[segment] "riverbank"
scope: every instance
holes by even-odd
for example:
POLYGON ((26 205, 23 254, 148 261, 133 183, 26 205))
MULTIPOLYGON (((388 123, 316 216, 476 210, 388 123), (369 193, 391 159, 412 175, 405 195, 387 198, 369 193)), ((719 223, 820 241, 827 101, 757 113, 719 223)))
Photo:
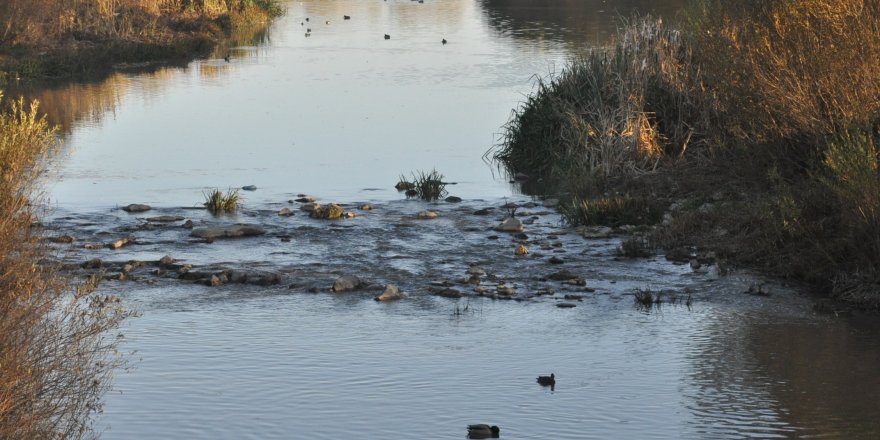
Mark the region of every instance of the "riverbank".
POLYGON ((676 28, 651 19, 637 19, 627 24, 613 47, 590 51, 571 63, 560 75, 543 81, 508 123, 502 144, 492 152, 511 172, 530 175, 523 188, 533 192, 566 192, 571 197, 561 210, 569 223, 615 225, 634 222, 660 226, 640 246, 659 246, 700 263, 701 259, 717 260, 721 266, 754 266, 774 275, 809 283, 826 296, 860 308, 880 309, 880 161, 877 148, 880 123, 880 74, 871 66, 880 49, 876 23, 880 2, 825 0, 807 3, 783 0, 756 5, 706 0, 693 7, 676 28))
POLYGON ((14 0, 0 5, 0 24, 4 25, 0 38, 0 82, 21 79, 77 76, 107 71, 115 65, 163 61, 187 60, 210 51, 222 40, 241 30, 265 25, 272 19, 282 14, 283 10, 275 0, 237 0, 229 2, 209 1, 195 3, 187 1, 123 1, 111 2, 95 0, 70 4, 61 1, 33 2, 14 0))

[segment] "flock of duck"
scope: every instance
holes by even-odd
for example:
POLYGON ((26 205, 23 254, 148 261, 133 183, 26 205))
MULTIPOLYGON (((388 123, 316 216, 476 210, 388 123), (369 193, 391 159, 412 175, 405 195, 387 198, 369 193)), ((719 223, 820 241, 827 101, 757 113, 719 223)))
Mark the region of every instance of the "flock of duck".
MULTIPOLYGON (((311 36, 312 29, 307 27, 304 36, 308 38, 311 36)), ((310 22, 310 18, 306 17, 304 21, 301 22, 301 26, 305 26, 305 22, 310 22)), ((443 37, 440 44, 446 45, 449 42, 443 37)), ((388 34, 384 34, 384 40, 390 40, 391 36, 388 34)), ((343 15, 343 20, 350 20, 351 16, 347 15, 343 15)), ((325 24, 330 25, 330 21, 326 19, 325 24)), ((419 0, 419 3, 423 3, 423 1, 419 0)), ((229 62, 228 55, 226 61, 229 62)))
MULTIPOLYGON (((473 439, 500 438, 500 429, 497 425, 479 424, 473 424, 467 426, 468 438, 473 439)), ((537 378, 536 382, 542 386, 547 386, 551 387, 551 390, 555 390, 555 374, 553 372, 548 376, 539 375, 537 378)))

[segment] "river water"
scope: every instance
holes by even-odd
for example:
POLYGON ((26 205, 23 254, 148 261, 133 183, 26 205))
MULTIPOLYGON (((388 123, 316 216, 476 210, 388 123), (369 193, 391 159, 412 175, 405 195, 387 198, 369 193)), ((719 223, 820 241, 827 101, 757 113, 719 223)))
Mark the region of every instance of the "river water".
POLYGON ((28 91, 65 130, 65 149, 47 189, 51 205, 46 221, 48 235, 72 234, 75 243, 57 245, 61 257, 73 265, 101 257, 111 276, 125 261, 146 261, 124 280, 102 284, 142 315, 127 322, 125 344, 135 368, 119 374, 98 423, 106 439, 464 438, 468 423, 499 424, 502 439, 658 438, 877 438, 880 434, 880 331, 874 319, 813 313, 811 300, 796 288, 739 271, 722 277, 713 265, 694 270, 659 256, 635 261, 616 257, 621 235, 587 240, 482 160, 514 108, 533 89, 535 77, 557 72, 575 51, 609 40, 617 17, 636 11, 673 17, 683 1, 388 0, 310 0, 286 2, 287 14, 265 32, 242 36, 204 60, 142 72, 122 70, 97 83, 63 84, 28 91), (392 188, 399 175, 435 168, 444 174, 460 203, 409 201, 392 188), (146 220, 157 215, 181 216, 199 227, 238 223, 259 224, 267 233, 258 237, 208 242, 191 237, 189 228, 146 220), (211 287, 185 280, 153 263, 165 254, 202 272, 247 271, 255 281, 211 287), (215 217, 198 208, 207 189, 252 186, 236 215, 215 217), (309 219, 292 200, 301 193, 345 204, 359 217, 333 222, 309 219), (527 236, 494 232, 507 203, 517 203, 527 236), (328 292, 339 275, 358 275, 371 286, 355 293, 328 292), (668 303, 648 308, 634 305, 637 290, 663 291, 668 303), (407 297, 391 304, 371 301, 387 282, 399 285, 407 297), (104 243, 129 236, 136 242, 119 250, 83 248, 82 243, 104 243), (558 380, 554 390, 537 385, 535 376, 553 372, 558 380), (117 207, 147 202, 154 210, 130 215, 117 207), (585 282, 554 281, 551 275, 564 269, 585 282), (416 220, 417 211, 437 210, 438 220, 416 220), (469 272, 485 272, 478 284, 466 284, 469 272), (448 287, 462 294, 460 299, 435 295, 448 287), (748 295, 749 288, 761 284, 770 295, 748 295), (529 246, 529 256, 513 255, 517 244, 529 246), (275 214, 284 206, 295 210, 291 218, 275 214), (495 207, 487 216, 473 215, 476 210, 495 207), (374 205, 370 212, 355 209, 364 202, 374 205))

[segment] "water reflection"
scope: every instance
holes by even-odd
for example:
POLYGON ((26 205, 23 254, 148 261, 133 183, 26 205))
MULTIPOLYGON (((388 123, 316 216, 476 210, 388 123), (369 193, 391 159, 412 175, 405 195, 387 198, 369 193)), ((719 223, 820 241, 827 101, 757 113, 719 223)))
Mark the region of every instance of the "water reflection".
POLYGON ((628 17, 633 13, 644 14, 649 13, 656 16, 672 18, 685 6, 687 0, 541 0, 479 0, 485 9, 489 25, 504 35, 508 35, 519 40, 531 41, 552 40, 564 44, 574 50, 578 50, 584 47, 607 43, 614 35, 621 18, 628 17))

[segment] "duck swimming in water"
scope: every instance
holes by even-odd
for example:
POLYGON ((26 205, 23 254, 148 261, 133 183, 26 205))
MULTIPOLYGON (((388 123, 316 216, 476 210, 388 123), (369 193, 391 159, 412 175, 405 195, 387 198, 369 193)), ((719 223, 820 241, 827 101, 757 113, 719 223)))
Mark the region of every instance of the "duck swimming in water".
POLYGON ((500 437, 500 427, 493 425, 492 426, 485 424, 476 424, 467 426, 468 432, 468 438, 473 439, 498 438, 500 437))
POLYGON ((547 376, 538 376, 536 382, 537 380, 537 383, 543 386, 554 386, 555 384, 555 374, 551 373, 551 375, 547 376))

